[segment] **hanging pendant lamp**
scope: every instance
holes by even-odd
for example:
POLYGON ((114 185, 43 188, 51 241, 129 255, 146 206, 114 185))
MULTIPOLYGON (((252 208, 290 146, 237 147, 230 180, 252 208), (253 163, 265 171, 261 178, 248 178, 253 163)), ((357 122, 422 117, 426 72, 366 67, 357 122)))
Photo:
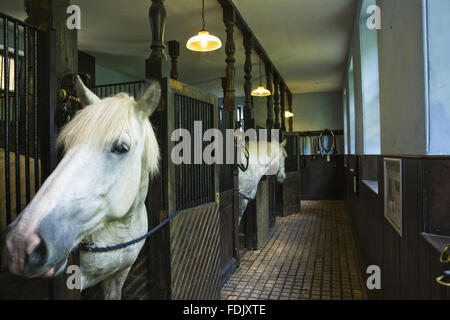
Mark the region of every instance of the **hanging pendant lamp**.
POLYGON ((286 110, 285 113, 285 118, 290 118, 294 117, 294 113, 293 113, 290 111, 286 110))
POLYGON ((217 37, 213 35, 209 34, 209 33, 206 29, 206 24, 204 14, 204 0, 202 0, 202 15, 203 27, 201 31, 196 35, 190 38, 185 46, 190 50, 198 52, 202 52, 213 51, 219 49, 222 45, 221 40, 217 37))
POLYGON ((261 97, 270 96, 271 94, 271 92, 262 85, 262 81, 261 62, 261 57, 260 59, 260 83, 258 87, 251 92, 251 95, 254 96, 261 97))

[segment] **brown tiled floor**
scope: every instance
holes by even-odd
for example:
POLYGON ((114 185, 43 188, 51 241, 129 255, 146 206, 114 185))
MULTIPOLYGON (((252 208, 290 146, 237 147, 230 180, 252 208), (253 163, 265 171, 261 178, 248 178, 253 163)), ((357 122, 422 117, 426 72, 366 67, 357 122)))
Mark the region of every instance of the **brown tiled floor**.
POLYGON ((300 213, 283 218, 279 217, 264 247, 256 251, 248 251, 242 256, 240 269, 232 276, 222 290, 222 299, 241 299, 252 300, 263 299, 278 300, 331 299, 367 299, 364 287, 364 281, 358 267, 357 254, 348 219, 344 211, 344 205, 342 201, 302 201, 302 208, 300 213))

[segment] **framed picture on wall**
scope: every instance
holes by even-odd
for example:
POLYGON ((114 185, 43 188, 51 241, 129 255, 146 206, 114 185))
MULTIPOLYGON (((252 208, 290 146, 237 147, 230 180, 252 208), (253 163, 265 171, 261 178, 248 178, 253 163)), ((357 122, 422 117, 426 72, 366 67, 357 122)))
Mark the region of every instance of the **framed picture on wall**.
POLYGON ((384 215, 385 217, 399 234, 402 238, 403 229, 402 218, 402 164, 401 159, 384 158, 384 215))

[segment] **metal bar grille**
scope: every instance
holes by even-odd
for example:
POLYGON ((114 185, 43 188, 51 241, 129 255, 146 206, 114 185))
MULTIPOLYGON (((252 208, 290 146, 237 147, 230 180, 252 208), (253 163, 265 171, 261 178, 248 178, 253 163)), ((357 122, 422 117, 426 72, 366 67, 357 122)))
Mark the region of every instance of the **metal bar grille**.
MULTIPOLYGON (((38 119, 39 115, 38 100, 38 82, 39 78, 38 67, 40 60, 38 56, 38 37, 42 31, 34 28, 18 20, 0 13, 0 238, 4 239, 7 225, 11 223, 30 201, 41 184, 40 177, 40 167, 38 119)), ((5 268, 5 260, 3 248, 0 252, 0 269, 5 268)))
POLYGON ((141 81, 111 84, 96 86, 94 90, 97 96, 101 98, 109 97, 121 93, 126 93, 131 96, 137 98, 142 88, 146 81, 141 81))
POLYGON ((178 209, 185 209, 195 207, 206 203, 215 201, 214 182, 214 166, 205 164, 203 160, 202 152, 209 142, 203 142, 203 136, 204 132, 212 127, 213 123, 213 105, 185 96, 175 94, 174 98, 175 106, 175 129, 185 129, 189 131, 191 135, 191 146, 193 151, 191 154, 191 164, 184 163, 175 167, 176 195, 176 204, 178 209), (197 121, 202 125, 202 131, 197 133, 202 135, 198 138, 194 131, 194 122, 197 121), (194 164, 195 157, 202 162, 200 164, 194 164))

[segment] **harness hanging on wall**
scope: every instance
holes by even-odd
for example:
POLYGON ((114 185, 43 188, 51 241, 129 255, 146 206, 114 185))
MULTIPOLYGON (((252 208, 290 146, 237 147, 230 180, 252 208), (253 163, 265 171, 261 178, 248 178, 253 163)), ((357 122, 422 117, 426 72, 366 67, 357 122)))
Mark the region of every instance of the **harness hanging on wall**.
POLYGON ((321 155, 325 155, 336 154, 336 140, 335 135, 333 131, 328 129, 326 129, 321 132, 319 137, 318 140, 318 148, 319 152, 321 155), (329 148, 326 148, 324 142, 324 135, 327 133, 332 136, 332 141, 331 146, 328 142, 329 148))
POLYGON ((247 171, 249 164, 249 152, 247 146, 248 145, 244 142, 243 144, 237 141, 238 137, 235 137, 235 160, 234 158, 235 166, 236 166, 243 172, 247 171), (241 164, 238 160, 238 154, 237 150, 238 146, 244 153, 244 156, 246 160, 246 164, 245 165, 241 164))

